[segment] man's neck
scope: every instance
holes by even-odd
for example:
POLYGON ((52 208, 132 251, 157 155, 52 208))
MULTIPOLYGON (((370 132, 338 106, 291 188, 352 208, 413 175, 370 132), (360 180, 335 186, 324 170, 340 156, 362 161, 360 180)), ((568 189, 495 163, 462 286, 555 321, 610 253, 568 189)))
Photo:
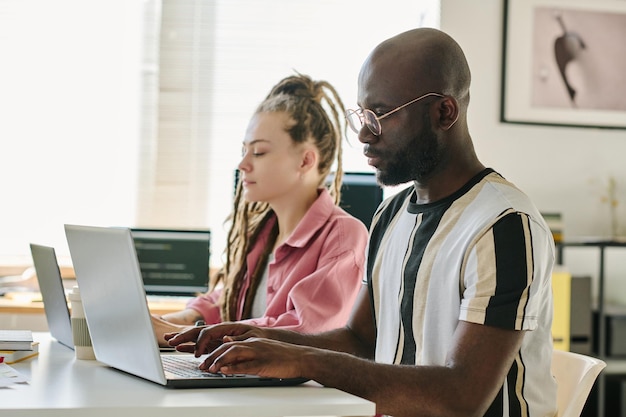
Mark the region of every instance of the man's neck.
POLYGON ((416 191, 417 201, 418 204, 424 204, 433 203, 449 196, 460 189, 466 184, 475 176, 487 168, 482 164, 477 159, 475 163, 462 169, 448 169, 442 172, 438 173, 427 179, 422 181, 414 180, 414 187, 416 191))

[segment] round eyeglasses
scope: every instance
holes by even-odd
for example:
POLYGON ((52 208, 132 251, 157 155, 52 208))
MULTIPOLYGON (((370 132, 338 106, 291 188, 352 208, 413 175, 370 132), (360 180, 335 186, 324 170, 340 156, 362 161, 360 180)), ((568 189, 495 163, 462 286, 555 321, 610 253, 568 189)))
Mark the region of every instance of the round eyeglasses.
POLYGON ((354 132, 358 134, 364 125, 368 127, 372 134, 378 136, 382 133, 382 129, 380 121, 381 120, 406 107, 420 100, 430 96, 443 97, 445 96, 441 94, 432 92, 423 95, 408 102, 378 117, 371 109, 360 109, 356 110, 350 109, 346 110, 345 116, 349 126, 354 132))

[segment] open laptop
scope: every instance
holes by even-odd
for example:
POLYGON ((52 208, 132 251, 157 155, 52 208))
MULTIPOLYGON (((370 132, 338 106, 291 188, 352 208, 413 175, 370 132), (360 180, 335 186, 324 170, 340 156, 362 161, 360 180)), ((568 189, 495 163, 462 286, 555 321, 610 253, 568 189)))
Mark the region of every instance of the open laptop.
POLYGON ((142 229, 132 228, 131 230, 146 292, 149 295, 180 296, 193 296, 207 291, 209 282, 210 242, 211 235, 209 229, 142 229))
POLYGON ((289 379, 267 378, 250 375, 226 375, 205 373, 197 368, 201 360, 188 353, 160 353, 149 313, 144 286, 131 231, 127 228, 113 228, 73 225, 65 225, 65 231, 95 354, 97 360, 119 370, 171 388, 230 387, 253 386, 294 385, 306 381, 300 378, 289 379), (193 375, 188 376, 177 375, 173 372, 183 371, 183 364, 169 366, 171 360, 181 360, 187 363, 193 375))
POLYGON ((55 339, 61 344, 73 350, 74 349, 71 324, 71 319, 64 287, 54 248, 52 247, 30 243, 30 248, 44 307, 46 317, 50 334, 55 339))

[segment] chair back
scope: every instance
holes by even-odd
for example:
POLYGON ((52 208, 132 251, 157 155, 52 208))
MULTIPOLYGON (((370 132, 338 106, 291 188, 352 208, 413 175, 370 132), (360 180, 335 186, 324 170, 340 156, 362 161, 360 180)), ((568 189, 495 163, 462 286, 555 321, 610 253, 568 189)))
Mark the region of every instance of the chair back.
POLYGON ((564 351, 554 350, 552 358, 552 373, 556 380, 557 384, 557 404, 558 408, 557 417, 580 417, 583 408, 596 379, 600 373, 606 366, 605 362, 596 358, 576 353, 564 351))

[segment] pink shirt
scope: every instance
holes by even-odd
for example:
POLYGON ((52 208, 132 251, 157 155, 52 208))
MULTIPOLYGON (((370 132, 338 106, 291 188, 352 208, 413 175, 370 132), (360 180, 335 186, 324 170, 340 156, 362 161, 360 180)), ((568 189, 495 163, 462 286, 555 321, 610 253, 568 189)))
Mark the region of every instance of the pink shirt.
MULTIPOLYGON (((335 329, 346 324, 357 294, 362 284, 368 235, 366 227, 359 221, 334 204, 327 190, 323 188, 318 198, 305 215, 294 231, 274 253, 274 260, 270 262, 267 284, 267 307, 263 317, 240 321, 264 327, 279 327, 309 333, 335 329)), ((217 304, 220 294, 219 289, 189 301, 188 306, 200 312, 208 324, 221 322, 220 310, 217 304)), ((247 255, 248 272, 254 270, 276 218, 268 222, 255 245, 247 255)), ((249 277, 246 273, 238 304, 238 318, 243 313, 243 296, 249 285, 249 277)))

